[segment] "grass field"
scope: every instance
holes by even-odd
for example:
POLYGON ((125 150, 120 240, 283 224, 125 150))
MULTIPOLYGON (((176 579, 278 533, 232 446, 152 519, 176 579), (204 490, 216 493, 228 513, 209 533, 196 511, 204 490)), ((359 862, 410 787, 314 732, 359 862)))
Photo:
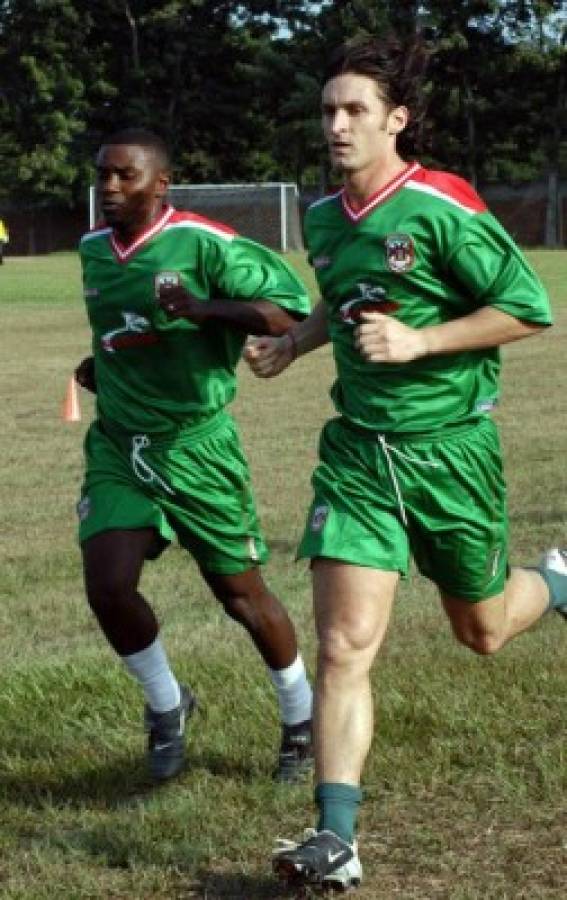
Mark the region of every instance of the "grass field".
MULTIPOLYGON (((154 790, 145 779, 140 695, 99 634, 83 598, 74 511, 82 470, 81 441, 92 412, 91 398, 82 396, 83 423, 63 425, 58 415, 68 376, 89 345, 76 256, 60 253, 49 257, 7 260, 0 270, 0 329, 2 336, 0 531, 0 896, 10 900, 44 898, 164 898, 272 898, 289 896, 270 876, 269 854, 273 837, 298 835, 312 820, 311 789, 275 787, 269 779, 279 734, 274 693, 244 633, 221 615, 186 555, 175 547, 146 569, 142 588, 159 612, 165 641, 179 676, 195 688, 203 708, 190 729, 188 769, 176 783, 154 790)), ((471 900, 475 898, 564 898, 567 894, 567 773, 565 714, 567 691, 567 627, 555 614, 493 658, 477 658, 453 641, 431 586, 416 575, 402 589, 386 644, 373 674, 379 725, 367 768, 360 838, 366 878, 358 900, 471 900)), ((567 253, 539 251, 530 256, 551 291, 558 325, 549 334, 505 348, 504 400, 499 411, 510 487, 514 561, 535 562, 541 549, 567 541, 567 253)), ((307 503, 319 428, 331 409, 326 392, 332 376, 330 353, 326 349, 301 360, 279 379, 261 383, 242 368, 240 394, 235 408, 253 470, 261 518, 273 552, 265 573, 273 589, 285 600, 296 622, 306 660, 313 670, 314 649, 308 570, 292 560, 307 503)))

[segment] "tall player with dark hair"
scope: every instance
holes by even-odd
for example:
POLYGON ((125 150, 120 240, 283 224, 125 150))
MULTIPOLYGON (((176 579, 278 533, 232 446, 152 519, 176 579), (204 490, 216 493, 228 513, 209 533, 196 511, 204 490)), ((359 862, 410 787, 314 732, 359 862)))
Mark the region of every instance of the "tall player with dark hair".
POLYGON ((241 449, 235 423, 226 409, 236 393, 235 372, 247 335, 281 335, 310 311, 304 286, 279 255, 236 234, 232 229, 194 214, 177 211, 165 200, 170 177, 167 148, 155 134, 132 128, 108 137, 96 160, 97 188, 105 224, 84 236, 80 248, 86 304, 93 335, 93 353, 76 370, 79 383, 97 392, 96 418, 85 437, 86 473, 78 509, 87 598, 109 642, 145 691, 149 766, 154 779, 165 780, 180 772, 184 757, 184 722, 196 704, 191 691, 179 685, 160 641, 156 616, 138 587, 144 561, 158 556, 174 537, 193 555, 208 586, 229 615, 245 627, 266 664, 278 694, 284 729, 275 774, 283 782, 300 778, 311 762, 311 690, 297 646, 294 629, 286 610, 266 586, 259 570, 268 553, 257 519, 246 460, 241 449))
POLYGON ((327 423, 320 438, 320 463, 313 476, 314 498, 298 555, 311 560, 319 648, 314 715, 317 827, 302 843, 284 842, 273 857, 275 870, 290 880, 353 886, 363 877, 355 839, 361 775, 372 737, 373 713, 369 673, 386 631, 400 576, 406 578, 411 554, 420 570, 436 584, 456 638, 479 654, 491 654, 537 621, 551 607, 567 613, 567 554, 557 549, 546 554, 539 569, 509 568, 506 499, 498 437, 490 412, 498 398, 499 346, 540 332, 552 323, 544 288, 516 246, 469 184, 452 174, 424 169, 412 156, 422 121, 421 85, 427 54, 418 40, 405 47, 392 36, 383 40, 361 39, 340 47, 329 63, 322 92, 322 120, 332 162, 345 178, 342 190, 315 203, 307 212, 305 229, 310 261, 315 270, 323 299, 308 319, 280 338, 261 338, 246 351, 249 363, 258 376, 274 376, 298 357, 332 340, 337 376, 331 392, 338 416, 327 423))

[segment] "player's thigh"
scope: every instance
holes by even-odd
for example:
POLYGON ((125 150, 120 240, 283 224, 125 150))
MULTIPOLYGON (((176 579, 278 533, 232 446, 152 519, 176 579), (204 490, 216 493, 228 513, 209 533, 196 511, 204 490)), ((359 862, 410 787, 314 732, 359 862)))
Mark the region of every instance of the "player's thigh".
POLYGON ((265 562, 269 554, 259 525, 248 463, 242 450, 234 422, 227 416, 219 428, 200 441, 171 449, 163 461, 175 494, 164 499, 162 505, 182 545, 192 553, 202 571, 228 576, 246 572, 265 562))
POLYGON ((141 528, 143 529, 123 530, 113 529, 96 533, 81 545, 85 585, 89 596, 102 594, 117 596, 129 596, 136 590, 145 559, 155 556, 159 543, 159 537, 154 528, 141 528))
POLYGON ((320 649, 320 656, 336 660, 359 656, 369 665, 380 647, 387 629, 400 576, 397 571, 379 570, 364 566, 346 564, 342 561, 319 557, 313 561, 312 568, 314 607, 315 620, 320 649))
POLYGON ((122 531, 146 529, 153 529, 159 537, 148 551, 148 557, 154 558, 174 538, 174 533, 160 504, 163 491, 154 489, 152 485, 141 483, 132 467, 131 457, 127 447, 107 434, 96 421, 91 425, 85 440, 86 471, 77 508, 79 524, 79 542, 83 545, 96 535, 110 531, 122 531))
POLYGON ((408 503, 413 555, 419 570, 437 584, 443 596, 475 603, 502 595, 508 575, 509 528, 505 487, 498 437, 492 421, 486 420, 478 426, 431 446, 431 457, 435 464, 425 473, 415 473, 413 479, 418 488, 415 501, 408 503))
POLYGON ((314 494, 298 552, 300 558, 340 560, 353 566, 386 571, 396 571, 405 577, 409 567, 409 544, 406 531, 400 519, 398 502, 387 467, 387 463, 376 440, 362 438, 344 426, 339 418, 327 423, 322 433, 319 448, 319 462, 312 479, 314 494))

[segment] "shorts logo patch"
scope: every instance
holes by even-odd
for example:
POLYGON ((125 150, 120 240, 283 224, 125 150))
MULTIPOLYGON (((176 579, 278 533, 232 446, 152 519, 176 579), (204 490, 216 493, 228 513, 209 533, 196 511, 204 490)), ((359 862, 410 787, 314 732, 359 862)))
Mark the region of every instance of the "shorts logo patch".
POLYGON ((489 573, 491 578, 495 577, 497 573, 502 551, 500 547, 493 549, 489 557, 488 566, 489 573))
POLYGON ((180 285, 180 277, 179 273, 171 271, 163 271, 156 274, 154 278, 154 290, 156 299, 159 299, 161 287, 176 287, 180 285))
POLYGON ((76 509, 77 515, 80 522, 85 521, 89 515, 91 510, 91 500, 89 496, 84 496, 77 504, 76 509))
POLYGON ((386 254, 386 262, 389 270, 396 274, 403 274, 409 271, 413 268, 415 261, 415 247, 412 239, 408 234, 402 233, 393 233, 386 236, 385 242, 386 254))
POLYGON ((318 532, 322 531, 330 511, 328 505, 321 505, 314 508, 311 520, 310 527, 313 532, 318 532))
POLYGON ((254 562, 259 561, 259 555, 258 550, 256 546, 256 543, 253 537, 248 537, 248 551, 250 559, 254 562))

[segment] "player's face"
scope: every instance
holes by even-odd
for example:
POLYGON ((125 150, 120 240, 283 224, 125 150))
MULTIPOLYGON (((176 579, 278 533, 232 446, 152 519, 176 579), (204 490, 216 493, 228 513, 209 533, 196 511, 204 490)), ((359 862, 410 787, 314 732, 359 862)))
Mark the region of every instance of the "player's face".
POLYGON ((126 234, 133 234, 146 228, 157 215, 168 187, 169 179, 152 149, 134 145, 102 145, 96 160, 96 189, 103 214, 107 224, 126 234))
POLYGON ((340 171, 350 174, 361 172, 388 158, 391 153, 395 153, 395 136, 407 123, 407 110, 403 107, 390 108, 381 94, 378 84, 369 77, 352 73, 345 73, 329 80, 324 87, 322 97, 322 121, 324 134, 328 143, 332 165, 340 171))

